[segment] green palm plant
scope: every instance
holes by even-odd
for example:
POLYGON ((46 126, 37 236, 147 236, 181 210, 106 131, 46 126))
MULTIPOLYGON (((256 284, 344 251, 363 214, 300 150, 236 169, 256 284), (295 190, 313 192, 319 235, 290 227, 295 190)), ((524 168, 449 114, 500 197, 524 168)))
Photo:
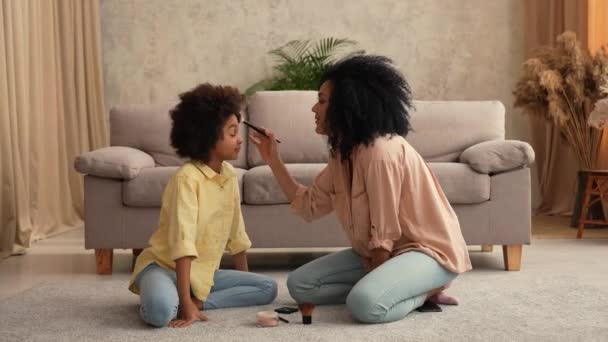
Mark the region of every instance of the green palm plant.
MULTIPOLYGON (((322 39, 314 44, 307 40, 295 40, 269 52, 276 60, 277 64, 274 68, 277 73, 274 77, 257 82, 245 91, 245 95, 249 96, 257 91, 264 90, 313 90, 318 88, 321 77, 328 65, 340 57, 344 48, 356 45, 356 42, 346 39, 339 39, 330 37, 322 39)), ((359 53, 362 51, 358 51, 354 53, 359 53)))

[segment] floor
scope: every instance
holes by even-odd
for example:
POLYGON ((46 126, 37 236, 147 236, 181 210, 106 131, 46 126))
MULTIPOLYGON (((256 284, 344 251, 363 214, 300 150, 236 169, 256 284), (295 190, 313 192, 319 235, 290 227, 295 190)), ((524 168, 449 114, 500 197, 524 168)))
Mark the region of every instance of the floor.
MULTIPOLYGON (((35 243, 26 255, 10 257, 0 262, 0 300, 7 298, 41 283, 49 281, 77 279, 81 280, 94 279, 107 279, 107 276, 99 276, 95 274, 95 260, 93 251, 83 249, 84 232, 81 228, 35 243)), ((250 254, 250 263, 257 269, 270 267, 274 268, 281 267, 285 268, 300 265, 322 254, 328 250, 316 250, 303 252, 296 250, 259 250, 250 254)), ((577 229, 569 228, 569 217, 545 217, 533 217, 533 238, 544 239, 552 238, 563 239, 575 239, 577 229)), ((132 258, 131 252, 127 250, 116 250, 114 254, 114 272, 118 274, 129 274, 132 258)), ((608 239, 608 228, 585 229, 584 239, 608 239)), ((223 265, 230 266, 230 260, 226 260, 223 265)))
POLYGON ((524 248, 523 269, 519 272, 505 272, 502 268, 502 248, 496 248, 490 253, 481 252, 477 246, 473 246, 470 255, 476 270, 460 275, 448 291, 460 298, 463 306, 444 306, 442 313, 424 313, 414 312, 405 319, 388 324, 372 325, 355 324, 351 312, 342 305, 317 307, 314 311, 311 325, 302 325, 301 314, 283 315, 290 323, 281 322, 277 328, 259 330, 255 325, 256 313, 295 304, 286 287, 287 271, 274 269, 261 271, 276 280, 278 287, 278 297, 269 305, 206 312, 210 321, 193 324, 189 329, 152 329, 143 323, 139 315, 139 298, 126 290, 129 273, 119 273, 101 280, 64 280, 44 283, 0 301, 0 329, 2 342, 95 341, 155 342, 222 341, 329 341, 379 341, 388 342, 417 341, 422 342, 549 341, 553 342, 570 341, 608 342, 608 311, 605 304, 608 300, 608 239, 534 239, 532 245, 524 248))
POLYGON ((101 280, 79 280, 48 282, 0 301, 0 329, 2 342, 93 341, 157 342, 220 341, 294 341, 350 341, 390 342, 415 341, 423 342, 492 341, 549 341, 553 342, 590 341, 606 342, 608 334, 608 311, 605 304, 608 300, 608 239, 534 239, 532 246, 525 246, 522 271, 518 272, 506 272, 502 270, 502 252, 500 247, 488 254, 472 248, 471 261, 476 269, 459 276, 448 291, 459 298, 464 304, 456 307, 444 306, 442 313, 424 313, 414 312, 405 319, 393 323, 376 325, 355 324, 351 313, 342 305, 318 307, 314 312, 311 325, 303 325, 300 314, 284 315, 291 323, 281 322, 277 328, 260 329, 255 326, 255 313, 295 304, 286 287, 287 271, 278 269, 261 271, 276 280, 278 287, 278 297, 269 305, 206 312, 210 321, 193 324, 189 329, 152 329, 143 323, 139 314, 139 298, 125 289, 129 273, 119 273, 101 280))
MULTIPOLYGON (((534 238, 544 239, 549 238, 567 239, 576 237, 577 229, 570 227, 570 216, 537 216, 532 218, 533 226, 532 231, 534 238)), ((583 239, 608 239, 608 228, 585 228, 583 236, 583 239)))

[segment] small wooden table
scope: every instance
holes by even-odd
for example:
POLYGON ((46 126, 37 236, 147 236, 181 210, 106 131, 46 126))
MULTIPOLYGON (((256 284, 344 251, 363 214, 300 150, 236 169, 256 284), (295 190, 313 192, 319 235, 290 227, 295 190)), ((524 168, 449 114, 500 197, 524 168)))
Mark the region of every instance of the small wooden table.
POLYGON ((588 175, 585 190, 578 227, 577 238, 578 239, 582 238, 585 226, 585 224, 600 225, 608 225, 608 217, 604 217, 604 220, 593 220, 587 219, 588 211, 591 206, 603 199, 608 200, 608 170, 591 170, 586 174, 588 175), (592 195, 596 195, 598 197, 591 199, 592 195))

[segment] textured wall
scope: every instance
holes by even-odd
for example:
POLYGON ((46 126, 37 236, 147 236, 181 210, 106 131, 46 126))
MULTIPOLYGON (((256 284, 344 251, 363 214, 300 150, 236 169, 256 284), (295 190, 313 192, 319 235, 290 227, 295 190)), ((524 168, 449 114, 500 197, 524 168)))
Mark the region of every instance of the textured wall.
POLYGON ((360 46, 368 52, 390 56, 411 82, 416 99, 499 99, 507 106, 507 137, 528 140, 526 119, 513 111, 511 93, 523 59, 523 10, 521 1, 511 0, 348 0, 178 0, 102 0, 103 52, 107 108, 122 103, 153 103, 176 99, 177 94, 202 81, 238 85, 242 90, 271 73, 272 60, 265 52, 293 39, 315 39, 328 36, 345 37, 358 41, 360 46))
MULTIPOLYGON (((330 36, 350 38, 359 42, 359 47, 371 53, 387 55, 392 58, 411 83, 416 99, 455 99, 474 100, 499 99, 507 108, 506 126, 507 138, 529 140, 528 126, 523 115, 513 110, 511 93, 523 61, 523 2, 515 0, 102 0, 103 57, 107 108, 122 103, 156 103, 176 99, 177 94, 203 81, 235 85, 243 89, 269 75, 272 70, 272 60, 266 52, 294 39, 316 39, 330 36)), ((538 204, 536 182, 533 188, 534 203, 538 204)))

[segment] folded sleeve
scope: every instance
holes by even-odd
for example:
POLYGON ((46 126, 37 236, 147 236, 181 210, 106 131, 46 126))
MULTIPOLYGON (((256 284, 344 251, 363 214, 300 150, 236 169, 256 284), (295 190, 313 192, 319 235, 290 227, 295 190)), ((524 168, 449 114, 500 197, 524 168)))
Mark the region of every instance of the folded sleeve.
POLYGON ((402 185, 403 183, 403 169, 397 162, 380 160, 371 162, 368 166, 365 178, 365 186, 369 201, 371 226, 370 227, 370 240, 368 246, 369 250, 378 249, 383 249, 392 253, 394 242, 400 238, 402 233, 399 221, 399 211, 402 185))
POLYGON ((333 183, 333 178, 330 166, 328 165, 316 177, 312 186, 307 188, 299 183, 295 198, 291 204, 292 212, 309 222, 322 217, 330 213, 333 209, 331 195, 335 193, 333 183))
POLYGON ((234 209, 233 218, 231 226, 231 230, 229 238, 227 245, 227 250, 231 255, 235 255, 247 250, 247 249, 251 248, 252 244, 246 232, 243 218, 241 209, 241 205, 240 194, 238 189, 235 185, 233 194, 234 198, 234 209))
POLYGON ((196 181, 184 176, 177 176, 173 181, 167 197, 163 201, 163 206, 167 206, 169 228, 168 229, 168 243, 171 260, 175 260, 187 256, 198 257, 198 253, 196 247, 197 236, 200 234, 197 220, 199 207, 197 191, 198 185, 196 181))

